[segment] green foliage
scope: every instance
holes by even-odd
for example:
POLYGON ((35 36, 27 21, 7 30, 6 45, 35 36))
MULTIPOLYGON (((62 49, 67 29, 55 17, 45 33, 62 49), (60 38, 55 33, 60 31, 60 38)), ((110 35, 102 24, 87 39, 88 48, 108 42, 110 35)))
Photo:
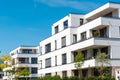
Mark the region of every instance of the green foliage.
POLYGON ((77 69, 81 68, 82 64, 83 66, 84 61, 84 57, 82 53, 78 53, 74 59, 75 65, 75 66, 77 69))
POLYGON ((100 75, 101 76, 106 76, 110 75, 110 71, 109 73, 110 70, 111 69, 105 66, 110 66, 110 62, 109 55, 106 55, 108 54, 98 52, 96 58, 96 68, 97 68, 100 75))
MULTIPOLYGON (((60 76, 43 76, 45 77, 35 78, 30 79, 33 80, 80 80, 77 76, 67 77, 60 78, 60 76)), ((95 76, 89 76, 91 77, 86 77, 81 80, 115 80, 115 78, 111 77, 106 76, 108 77, 95 76)))
POLYGON ((95 76, 89 76, 91 77, 86 77, 82 80, 115 80, 115 78, 111 77, 107 77, 95 76))

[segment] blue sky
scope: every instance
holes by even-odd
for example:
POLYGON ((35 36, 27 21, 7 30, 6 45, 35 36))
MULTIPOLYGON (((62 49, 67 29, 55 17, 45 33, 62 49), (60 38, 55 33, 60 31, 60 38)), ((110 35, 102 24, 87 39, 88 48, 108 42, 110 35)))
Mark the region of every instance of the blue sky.
MULTIPOLYGON (((58 20, 71 12, 80 13, 87 13, 96 8, 109 1, 115 1, 113 0, 0 0, 0 49, 1 53, 7 53, 20 45, 39 45, 39 42, 45 38, 51 35, 51 25, 58 20)), ((116 0, 116 2, 120 2, 120 0, 116 0)))

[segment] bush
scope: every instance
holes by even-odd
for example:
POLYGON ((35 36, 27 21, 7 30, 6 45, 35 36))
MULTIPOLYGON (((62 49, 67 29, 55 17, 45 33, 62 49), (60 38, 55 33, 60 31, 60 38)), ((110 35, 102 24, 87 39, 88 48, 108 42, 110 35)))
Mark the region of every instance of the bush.
POLYGON ((70 80, 78 80, 80 79, 76 76, 73 76, 68 79, 70 80))
POLYGON ((115 80, 115 78, 111 77, 104 77, 98 76, 100 77, 96 76, 92 76, 88 77, 85 77, 84 80, 115 80))

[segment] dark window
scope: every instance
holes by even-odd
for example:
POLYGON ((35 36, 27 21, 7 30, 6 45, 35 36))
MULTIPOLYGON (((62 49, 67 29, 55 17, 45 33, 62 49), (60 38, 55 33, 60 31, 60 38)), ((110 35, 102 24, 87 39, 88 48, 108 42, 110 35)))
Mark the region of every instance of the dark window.
POLYGON ((86 40, 86 32, 82 32, 84 33, 81 33, 81 41, 86 40))
POLYGON ((80 25, 83 25, 83 19, 80 19, 80 25))
POLYGON ((67 20, 63 22, 64 29, 68 28, 68 20, 67 20))
POLYGON ((64 54, 62 54, 62 64, 66 64, 67 62, 67 60, 66 53, 64 54))
POLYGON ((82 72, 83 77, 86 77, 88 74, 88 69, 83 69, 82 72))
POLYGON ((51 67, 51 58, 47 58, 45 61, 45 66, 46 68, 51 67))
POLYGON ((38 71, 36 67, 33 68, 32 66, 31 70, 31 74, 37 74, 37 70, 38 71))
POLYGON ((101 29, 100 30, 100 37, 107 37, 107 28, 106 27, 101 29))
POLYGON ((93 57, 96 58, 96 56, 99 51, 98 49, 93 49, 93 57))
POLYGON ((23 48, 22 53, 28 53, 26 54, 32 53, 32 49, 24 49, 23 48))
POLYGON ((19 58, 19 62, 23 64, 28 64, 29 62, 29 58, 19 58))
POLYGON ((67 71, 62 71, 62 77, 67 77, 67 71))
MULTIPOLYGON (((101 53, 102 53, 108 54, 108 47, 103 47, 105 48, 101 48, 101 53)), ((110 58, 110 56, 109 54, 107 58, 110 58)))
POLYGON ((59 29, 59 27, 57 25, 55 28, 55 34, 58 33, 59 29))
POLYGON ((57 66, 57 56, 55 56, 55 66, 57 66))
POLYGON ((75 34, 73 34, 73 43, 77 43, 77 35, 75 34))
POLYGON ((62 37, 61 40, 61 45, 62 49, 64 47, 66 47, 66 37, 62 37))
POLYGON ((83 50, 85 51, 81 51, 83 55, 85 60, 87 59, 87 50, 83 50))
POLYGON ((31 64, 37 64, 37 58, 31 58, 31 64))
POLYGON ((45 53, 47 53, 51 51, 51 43, 50 43, 46 45, 45 46, 45 53))
POLYGON ((57 50, 57 40, 55 40, 55 50, 57 50))

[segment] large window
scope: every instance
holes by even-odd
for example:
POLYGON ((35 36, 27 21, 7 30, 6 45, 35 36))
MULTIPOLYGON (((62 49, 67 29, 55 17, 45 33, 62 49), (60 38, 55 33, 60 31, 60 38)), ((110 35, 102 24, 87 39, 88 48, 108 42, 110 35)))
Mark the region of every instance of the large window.
POLYGON ((55 28, 55 34, 59 32, 59 27, 57 25, 55 28))
POLYGON ((19 58, 19 62, 23 64, 28 64, 29 62, 29 58, 19 58))
POLYGON ((64 47, 66 47, 66 37, 62 37, 61 40, 61 45, 62 49, 64 47))
POLYGON ((51 67, 51 58, 47 58, 45 61, 45 66, 46 68, 51 67))
POLYGON ((33 57, 35 58, 31 58, 31 64, 37 64, 37 58, 33 57))
POLYGON ((73 43, 77 43, 77 35, 75 34, 73 34, 73 43))
POLYGON ((81 41, 86 40, 86 32, 82 32, 84 33, 81 33, 81 41))
POLYGON ((50 43, 46 45, 45 46, 45 53, 47 53, 51 51, 51 43, 50 43))
POLYGON ((62 64, 66 64, 67 62, 67 60, 66 53, 64 54, 62 54, 62 64))
POLYGON ((29 54, 32 53, 32 49, 23 49, 22 52, 23 53, 29 54))
POLYGON ((38 72, 37 68, 38 67, 32 67, 31 70, 31 74, 37 74, 38 73, 37 70, 38 72))
POLYGON ((63 22, 64 29, 68 28, 68 20, 67 20, 63 22))

